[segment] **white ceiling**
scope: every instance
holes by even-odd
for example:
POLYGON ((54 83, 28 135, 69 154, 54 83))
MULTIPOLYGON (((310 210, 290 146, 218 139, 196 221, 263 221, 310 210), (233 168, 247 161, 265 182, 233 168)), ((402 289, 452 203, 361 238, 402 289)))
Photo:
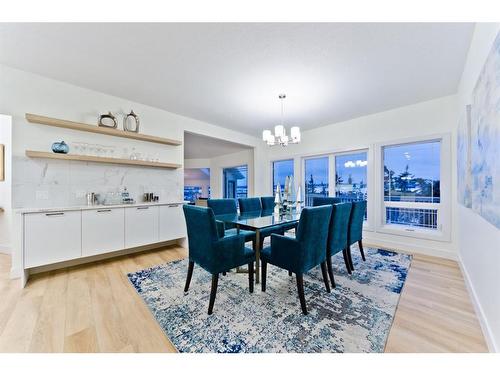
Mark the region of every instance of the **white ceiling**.
POLYGON ((210 137, 184 132, 184 159, 198 159, 211 158, 250 149, 251 147, 210 137))
POLYGON ((210 180, 210 169, 208 168, 185 168, 184 171, 184 179, 187 180, 210 180))
POLYGON ((473 30, 473 24, 457 23, 258 23, 118 24, 13 24, 0 24, 0 63, 124 98, 162 108, 169 111, 258 136, 262 130, 278 123, 280 111, 278 93, 285 92, 288 96, 285 106, 285 124, 300 126, 307 129, 446 95, 456 92, 473 30))

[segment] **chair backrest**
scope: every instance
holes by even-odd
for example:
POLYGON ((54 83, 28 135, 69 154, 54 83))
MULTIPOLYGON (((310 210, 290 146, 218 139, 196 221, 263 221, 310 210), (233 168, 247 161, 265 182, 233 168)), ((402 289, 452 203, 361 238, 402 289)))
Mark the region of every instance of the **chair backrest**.
POLYGON ((271 210, 273 210, 275 206, 275 198, 272 196, 266 196, 260 198, 261 200, 262 210, 266 211, 271 210))
POLYGON ((212 209, 214 214, 216 215, 227 214, 235 214, 237 213, 237 209, 236 200, 234 199, 208 199, 207 202, 207 206, 212 209))
POLYGON ((349 227, 350 215, 352 207, 352 203, 346 203, 334 204, 332 209, 332 213, 329 230, 328 243, 327 249, 330 256, 335 254, 343 250, 347 247, 348 229, 349 227))
POLYGON ((362 234, 364 218, 367 206, 367 200, 352 202, 352 208, 350 216, 348 235, 348 246, 362 239, 362 234))
POLYGON ((304 258, 301 260, 302 264, 302 268, 304 272, 325 261, 327 248, 328 232, 332 209, 332 205, 325 205, 320 207, 307 207, 302 210, 296 234, 296 239, 300 242, 303 252, 304 258))
POLYGON ((259 211, 263 210, 262 209, 261 200, 260 198, 239 198, 238 200, 240 212, 241 213, 259 211))
POLYGON ((218 236, 215 217, 212 208, 201 207, 192 205, 183 205, 183 209, 186 223, 189 249, 189 259, 205 268, 210 266, 213 259, 213 243, 218 240, 218 236))
POLYGON ((313 207, 324 205, 330 205, 334 204, 341 203, 341 199, 337 197, 313 197, 312 204, 313 207))

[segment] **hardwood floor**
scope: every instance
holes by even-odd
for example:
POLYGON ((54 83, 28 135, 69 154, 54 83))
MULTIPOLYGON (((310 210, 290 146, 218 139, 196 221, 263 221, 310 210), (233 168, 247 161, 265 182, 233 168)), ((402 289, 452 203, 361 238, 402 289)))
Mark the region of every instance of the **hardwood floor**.
MULTIPOLYGON (((143 302, 130 285, 126 273, 185 257, 186 253, 183 248, 172 246, 163 249, 128 255, 108 260, 32 276, 25 290, 19 287, 19 280, 9 280, 10 257, 0 253, 0 352, 174 352, 175 350, 143 302)), ((457 262, 426 256, 415 256, 400 301, 386 347, 386 352, 485 352, 487 348, 463 281, 457 262)))

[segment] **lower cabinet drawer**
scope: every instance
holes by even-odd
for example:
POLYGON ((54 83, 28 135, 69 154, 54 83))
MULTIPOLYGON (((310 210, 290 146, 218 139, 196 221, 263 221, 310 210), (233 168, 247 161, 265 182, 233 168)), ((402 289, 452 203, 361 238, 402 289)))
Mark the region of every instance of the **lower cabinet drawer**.
POLYGON ((74 259, 81 257, 81 211, 66 211, 62 212, 34 213, 24 215, 24 267, 29 268, 74 259))
POLYGON ((159 206, 140 206, 136 207, 125 208, 125 247, 128 248, 140 246, 159 242, 159 206))
POLYGON ((82 211, 82 256, 90 256, 120 250, 125 248, 124 228, 124 208, 104 208, 95 210, 86 210, 82 211))

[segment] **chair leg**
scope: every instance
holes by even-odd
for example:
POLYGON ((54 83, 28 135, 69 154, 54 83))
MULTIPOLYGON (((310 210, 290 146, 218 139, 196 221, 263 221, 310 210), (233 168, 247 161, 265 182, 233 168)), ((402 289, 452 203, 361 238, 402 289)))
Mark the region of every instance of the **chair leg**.
POLYGON ((331 291, 327 271, 327 265, 326 261, 321 263, 321 268, 323 280, 327 291, 329 294, 331 291))
POLYGON ((362 240, 359 240, 358 243, 360 251, 362 258, 363 261, 367 261, 366 260, 363 247, 362 240))
POLYGON ((348 257, 347 253, 347 249, 344 249, 343 252, 343 256, 347 272, 349 273, 347 274, 352 274, 352 273, 348 257))
POLYGON ((250 293, 253 293, 254 289, 254 262, 252 262, 248 264, 249 285, 249 289, 250 293))
POLYGON ((336 288, 336 286, 334 278, 333 270, 332 265, 331 256, 327 256, 327 260, 328 274, 331 282, 332 288, 336 288))
POLYGON ((288 271, 288 275, 291 276, 292 276, 292 271, 288 271))
POLYGON ((352 272, 353 270, 354 272, 354 268, 352 258, 351 246, 349 245, 347 248, 347 253, 350 266, 352 272))
POLYGON ((297 274, 296 277, 298 293, 301 307, 303 314, 306 315, 308 314, 306 306, 304 291, 303 276, 302 274, 297 274))
POLYGON ((194 263, 193 261, 189 261, 188 267, 188 271, 186 280, 185 285, 184 292, 187 292, 189 288, 193 272, 194 267, 194 263))
POLYGON ((267 267, 267 262, 261 260, 261 289, 264 293, 266 290, 266 285, 267 267))
POLYGON ((211 291, 210 298, 209 302, 208 315, 211 315, 213 311, 213 308, 215 300, 218 284, 218 282, 219 274, 213 274, 212 277, 211 291))

